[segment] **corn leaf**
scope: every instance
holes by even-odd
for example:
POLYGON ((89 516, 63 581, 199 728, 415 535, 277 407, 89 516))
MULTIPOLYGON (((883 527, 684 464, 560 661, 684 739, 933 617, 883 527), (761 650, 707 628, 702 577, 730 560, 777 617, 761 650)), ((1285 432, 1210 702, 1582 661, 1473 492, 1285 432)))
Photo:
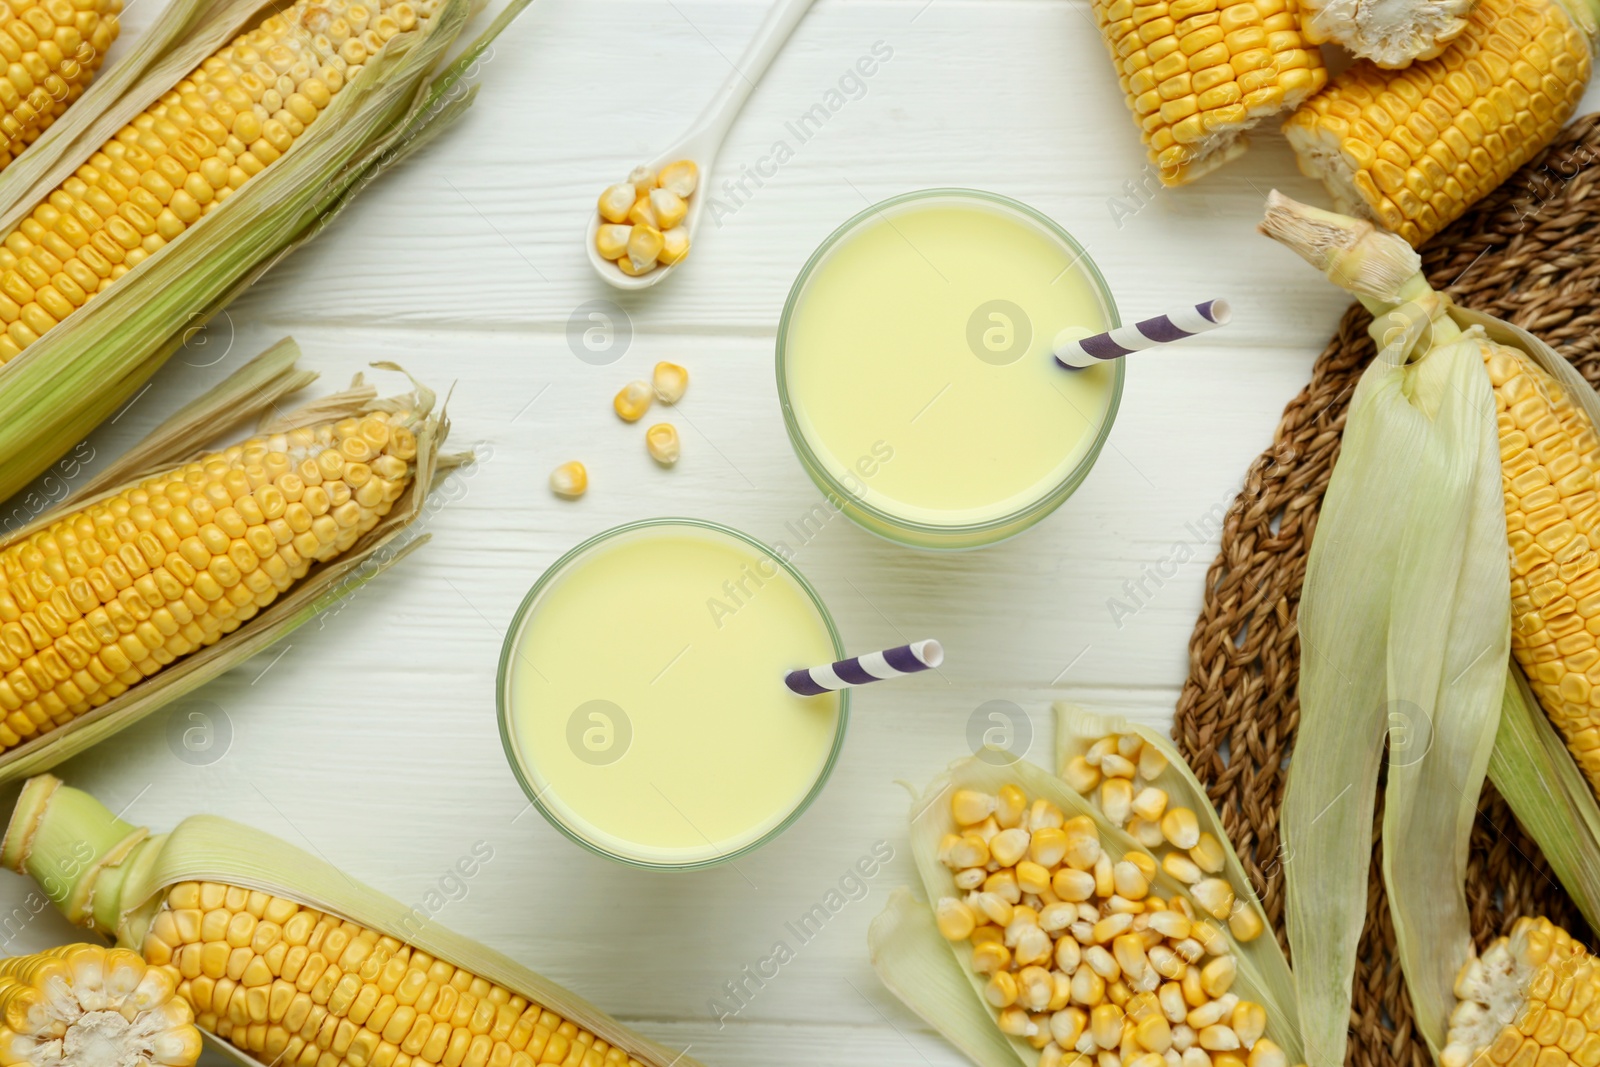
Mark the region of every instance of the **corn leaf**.
MULTIPOLYGON (((341 557, 320 565, 265 610, 216 643, 193 652, 91 711, 0 754, 0 785, 48 769, 147 716, 277 642, 422 545, 428 538, 411 530, 436 482, 440 467, 439 448, 448 432, 448 420, 440 413, 419 427, 415 477, 388 515, 341 557)), ((0 549, 73 512, 117 493, 149 473, 185 462, 208 449, 220 429, 270 405, 288 386, 315 378, 293 367, 298 348, 285 340, 251 361, 202 398, 179 412, 135 448, 130 458, 96 479, 89 488, 0 541, 0 549)), ((308 405, 320 418, 335 419, 368 411, 386 403, 358 378, 350 390, 308 405)), ((431 404, 431 395, 423 389, 418 411, 431 404)))
MULTIPOLYGON (((1009 782, 1017 785, 1031 798, 1046 798, 1061 807, 1068 817, 1087 816, 1096 823, 1103 847, 1116 856, 1143 848, 1102 814, 1097 805, 1083 798, 1054 775, 1024 760, 1001 767, 974 757, 954 762, 945 774, 934 780, 913 805, 911 816, 911 849, 928 901, 964 895, 955 885, 953 873, 937 859, 941 839, 956 828, 949 800, 955 790, 966 788, 993 794, 1009 782)), ((1266 1005, 1277 1003, 1277 994, 1240 943, 1223 930, 1239 968, 1233 989, 1242 998, 1266 1005)), ((932 934, 953 954, 969 987, 972 1003, 979 1006, 997 1032, 997 1017, 982 995, 986 979, 971 968, 971 942, 947 942, 933 929, 932 934)), ((1295 1064, 1304 1060, 1302 1039, 1290 1016, 1269 1013, 1268 1034, 1295 1064)), ((965 1020, 966 1013, 948 1018, 945 1025, 957 1028, 959 1048, 980 1047, 987 1045, 965 1020)), ((1167 898, 1183 894, 1184 886, 1159 869, 1150 888, 1167 898)), ((1022 1038, 1004 1038, 1025 1067, 1034 1067, 1039 1055, 1022 1038)), ((906 1001, 913 1011, 925 1010, 927 1001, 906 1001)))
POLYGON ((910 1009, 980 1067, 1017 1067, 1017 1051, 998 1029, 985 1005, 973 997, 970 985, 938 931, 931 907, 915 898, 907 888, 896 887, 883 912, 872 921, 868 933, 869 954, 875 971, 885 986, 910 1009))
MULTIPOLYGON (((443 0, 425 26, 394 38, 333 101, 284 156, 184 233, 0 369, 0 498, 12 494, 112 412, 182 344, 183 335, 204 321, 282 256, 316 233, 373 175, 464 109, 455 94, 469 66, 453 65, 436 78, 434 71, 466 23, 472 0, 443 0)), ((151 75, 116 103, 116 115, 126 119, 173 84, 151 75)), ((528 1, 516 0, 472 47, 480 52, 528 1)), ((74 167, 82 155, 63 151, 58 167, 74 167)), ((28 209, 33 201, 18 198, 5 219, 28 209)), ((61 172, 53 171, 33 187, 35 193, 61 172)), ((86 152, 93 141, 87 132, 76 146, 86 152)), ((223 8, 237 19, 240 7, 223 8)))
MULTIPOLYGON (((1254 909, 1265 925, 1265 911, 1203 786, 1170 739, 1162 733, 1120 716, 1098 715, 1069 702, 1056 702, 1056 765, 1059 771, 1072 758, 1084 754, 1095 742, 1111 734, 1136 734, 1167 757, 1167 769, 1148 782, 1165 791, 1174 805, 1180 804, 1194 811, 1203 830, 1209 832, 1222 844, 1226 855, 1225 875, 1239 901, 1254 909)), ((1294 1033, 1300 1032, 1297 990, 1289 962, 1271 932, 1238 945, 1238 959, 1257 971, 1269 1016, 1294 1033)))
POLYGON ((1281 816, 1286 884, 1286 923, 1300 999, 1300 1015, 1310 1067, 1343 1067, 1356 953, 1367 910, 1367 886, 1377 782, 1388 728, 1389 638, 1394 596, 1408 527, 1417 517, 1407 505, 1418 497, 1432 423, 1413 398, 1413 388, 1427 386, 1436 404, 1437 380, 1407 367, 1406 358, 1421 327, 1415 325, 1399 343, 1386 345, 1362 376, 1352 399, 1340 455, 1331 477, 1308 560, 1299 620, 1301 648, 1300 718, 1281 816))
POLYGON ((1496 409, 1484 363, 1484 340, 1471 336, 1430 349, 1411 369, 1413 402, 1429 423, 1399 548, 1387 647, 1389 769, 1383 826, 1383 869, 1397 946, 1420 1031, 1437 1057, 1445 1042, 1456 974, 1475 956, 1464 889, 1470 836, 1497 726, 1510 648, 1510 589, 1496 409))

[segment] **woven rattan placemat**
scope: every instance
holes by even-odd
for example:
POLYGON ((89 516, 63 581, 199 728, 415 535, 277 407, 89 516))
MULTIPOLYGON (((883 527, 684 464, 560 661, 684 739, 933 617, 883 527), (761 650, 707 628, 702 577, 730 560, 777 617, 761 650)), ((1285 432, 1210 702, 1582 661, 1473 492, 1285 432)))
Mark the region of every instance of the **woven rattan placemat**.
MULTIPOLYGON (((1176 711, 1174 738, 1210 792, 1282 940, 1283 885, 1277 825, 1287 756, 1293 747, 1298 711, 1297 613, 1307 555, 1355 382, 1374 353, 1365 312, 1355 305, 1342 318, 1337 334, 1317 360, 1308 386, 1287 406, 1270 447, 1249 467, 1243 487, 1227 513, 1218 557, 1208 570, 1203 607, 1190 641, 1190 672, 1176 711)), ((1447 286, 1458 303, 1500 316, 1535 333, 1567 357, 1592 384, 1600 384, 1600 113, 1578 120, 1544 153, 1423 250, 1427 271, 1435 286, 1447 286)), ((1480 946, 1524 914, 1545 914, 1586 939, 1588 933, 1536 847, 1521 831, 1501 798, 1486 784, 1480 803, 1467 889, 1480 946)), ((1393 955, 1393 934, 1376 862, 1369 877, 1368 914, 1355 981, 1349 1062, 1360 1067, 1432 1067, 1393 955)))

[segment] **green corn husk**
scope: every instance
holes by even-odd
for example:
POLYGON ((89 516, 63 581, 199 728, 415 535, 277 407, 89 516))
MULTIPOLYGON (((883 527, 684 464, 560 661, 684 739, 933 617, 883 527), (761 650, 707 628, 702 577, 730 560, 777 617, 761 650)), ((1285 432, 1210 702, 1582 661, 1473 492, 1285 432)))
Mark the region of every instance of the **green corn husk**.
MULTIPOLYGON (((388 515, 343 555, 317 567, 269 607, 215 643, 192 652, 97 708, 0 754, 0 785, 49 769, 181 697, 282 639, 429 540, 426 534, 413 536, 411 528, 443 474, 471 457, 439 454, 450 425, 442 413, 429 416, 417 430, 416 476, 388 515)), ((221 432, 266 413, 258 427, 264 433, 386 408, 391 403, 358 376, 349 389, 282 414, 277 402, 315 380, 316 374, 298 369, 299 347, 287 338, 247 363, 208 393, 182 409, 119 460, 86 483, 79 492, 0 540, 0 549, 153 474, 179 466, 214 448, 221 432)), ((431 409, 434 394, 420 386, 407 400, 422 414, 431 409)), ((391 364, 375 364, 383 370, 400 370, 391 364)))
MULTIPOLYGON (((1001 1034, 983 993, 985 978, 971 969, 971 942, 949 942, 937 932, 929 906, 915 901, 907 894, 897 894, 869 929, 868 946, 875 970, 888 989, 952 1043, 984 1067, 1002 1067, 1001 1048, 1010 1049, 1015 1063, 1036 1067, 1040 1055, 1023 1040, 1001 1034), (942 955, 957 961, 954 969, 933 961, 942 955)), ((959 760, 931 783, 911 808, 911 849, 928 900, 963 895, 938 857, 941 838, 955 826, 948 799, 956 789, 972 789, 995 795, 1006 784, 1017 784, 1031 799, 1044 798, 1058 805, 1068 817, 1089 816, 1098 828, 1103 847, 1119 855, 1144 849, 1056 776, 1024 760, 1001 767, 975 757, 959 760)), ((1293 1064, 1305 1059, 1300 1027, 1293 1012, 1292 992, 1279 987, 1258 967, 1256 957, 1223 929, 1239 969, 1232 991, 1268 1008, 1267 1036, 1279 1045, 1293 1064)), ((1167 899, 1182 894, 1184 887, 1160 870, 1150 888, 1167 899)))
MULTIPOLYGON (((1170 738, 1150 728, 1118 716, 1099 715, 1067 702, 1056 702, 1056 766, 1061 770, 1071 758, 1082 755, 1097 741, 1109 735, 1135 734, 1162 753, 1168 763, 1164 771, 1146 782, 1167 792, 1170 806, 1184 806, 1195 812, 1202 830, 1213 835, 1224 849, 1226 860, 1222 874, 1234 890, 1237 906, 1250 907, 1265 927, 1265 911, 1204 788, 1170 738)), ((1263 1004, 1273 1018, 1286 1020, 1298 1030, 1298 1001, 1294 978, 1289 962, 1270 931, 1249 941, 1237 943, 1240 959, 1248 959, 1261 976, 1263 1004)))
MULTIPOLYGON (((0 847, 0 865, 31 877, 70 922, 95 931, 138 953, 167 889, 181 882, 215 882, 278 895, 387 935, 522 996, 631 1055, 647 1067, 702 1067, 696 1060, 670 1050, 633 1031, 580 998, 503 955, 443 928, 432 918, 354 880, 329 863, 259 830, 214 816, 192 815, 167 834, 153 835, 116 817, 94 798, 47 775, 31 779, 23 789, 0 847)), ((206 1034, 214 1045, 245 1065, 268 1067, 224 1040, 206 1034)))
POLYGON ((1464 885, 1469 836, 1499 721, 1509 655, 1510 615, 1509 570, 1495 406, 1483 360, 1488 339, 1481 330, 1464 329, 1449 302, 1426 285, 1417 257, 1403 241, 1355 220, 1305 207, 1273 193, 1263 228, 1361 298, 1376 317, 1371 331, 1381 350, 1357 387, 1310 554, 1301 607, 1300 723, 1281 818, 1286 851, 1287 928, 1299 983, 1302 1017, 1315 1067, 1343 1065, 1356 949, 1365 920, 1370 838, 1379 769, 1387 748, 1389 769, 1383 828, 1383 870, 1401 963, 1420 1030, 1436 1055, 1444 1045, 1456 974, 1474 955, 1464 885))
MULTIPOLYGON (((0 499, 12 495, 110 415, 182 345, 185 338, 282 257, 319 232, 368 181, 436 135, 469 106, 476 92, 463 83, 489 45, 530 0, 513 0, 460 58, 435 75, 445 54, 466 25, 473 0, 444 0, 426 25, 395 37, 342 91, 286 153, 229 199, 0 369, 0 499)), ((122 125, 145 109, 221 44, 265 14, 259 0, 225 0, 187 34, 164 23, 158 32, 176 40, 138 80, 97 113, 81 101, 62 119, 71 129, 25 155, 26 167, 0 176, 0 233, 8 231, 122 125)), ((188 0, 172 16, 184 18, 188 0)), ((108 88, 96 100, 111 101, 108 88)))

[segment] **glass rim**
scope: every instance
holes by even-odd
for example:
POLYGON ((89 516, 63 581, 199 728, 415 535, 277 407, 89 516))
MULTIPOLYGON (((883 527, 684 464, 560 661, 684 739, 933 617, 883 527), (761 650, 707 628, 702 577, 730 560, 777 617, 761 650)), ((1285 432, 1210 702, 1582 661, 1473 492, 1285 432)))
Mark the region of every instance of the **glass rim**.
POLYGON ((825 493, 842 500, 883 526, 933 538, 979 537, 988 533, 1028 525, 1060 505, 1086 477, 1103 450, 1120 405, 1125 379, 1124 360, 1111 360, 1113 377, 1110 400, 1090 447, 1066 475, 1046 493, 1014 511, 981 522, 946 524, 929 523, 900 516, 868 503, 828 471, 800 429, 786 381, 787 341, 791 320, 802 293, 819 263, 828 253, 870 219, 902 204, 943 197, 987 202, 1025 217, 1075 253, 1074 267, 1082 268, 1105 312, 1108 331, 1122 325, 1111 290, 1085 247, 1055 220, 1029 205, 1006 195, 964 187, 934 187, 898 194, 866 207, 838 226, 822 241, 802 266, 788 293, 777 330, 775 367, 780 405, 789 439, 807 472, 825 493))
POLYGON ((695 870, 713 867, 735 860, 771 842, 796 822, 807 811, 829 780, 841 753, 849 721, 850 689, 838 690, 839 712, 832 746, 813 786, 786 816, 767 832, 737 849, 706 859, 678 862, 655 862, 615 852, 582 835, 539 799, 539 792, 529 780, 510 734, 510 660, 528 617, 540 596, 573 564, 598 545, 635 531, 670 526, 688 526, 728 536, 762 553, 794 580, 810 600, 828 632, 837 659, 846 655, 837 626, 819 594, 801 572, 760 540, 737 529, 715 521, 679 516, 665 516, 622 523, 590 536, 569 549, 545 569, 518 606, 503 641, 496 677, 496 717, 502 748, 516 780, 533 807, 560 833, 592 853, 631 867, 649 870, 695 870))

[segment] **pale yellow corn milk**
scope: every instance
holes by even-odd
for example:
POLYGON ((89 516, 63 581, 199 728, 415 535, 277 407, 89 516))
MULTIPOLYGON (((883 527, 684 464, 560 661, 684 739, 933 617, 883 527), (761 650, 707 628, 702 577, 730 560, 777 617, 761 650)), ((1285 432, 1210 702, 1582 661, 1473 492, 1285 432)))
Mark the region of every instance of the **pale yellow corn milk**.
POLYGON ((554 575, 508 638, 502 711, 508 751, 526 786, 556 823, 604 853, 653 866, 714 863, 762 840, 802 808, 825 774, 842 730, 841 696, 797 697, 782 684, 786 671, 839 659, 828 622, 805 588, 764 550, 721 528, 662 520, 606 535, 554 575))
MULTIPOLYGON (((1114 408, 1116 369, 1108 365, 1077 371, 1061 368, 1052 357, 1053 342, 1065 327, 1084 335, 1108 329, 1108 313, 1086 257, 1018 205, 967 194, 934 196, 884 206, 826 249, 797 288, 780 341, 780 371, 792 422, 814 458, 800 457, 865 507, 889 519, 946 528, 1000 522, 1052 498, 1090 454, 1114 408)), ((873 529, 880 523, 849 508, 847 514, 873 529)))

